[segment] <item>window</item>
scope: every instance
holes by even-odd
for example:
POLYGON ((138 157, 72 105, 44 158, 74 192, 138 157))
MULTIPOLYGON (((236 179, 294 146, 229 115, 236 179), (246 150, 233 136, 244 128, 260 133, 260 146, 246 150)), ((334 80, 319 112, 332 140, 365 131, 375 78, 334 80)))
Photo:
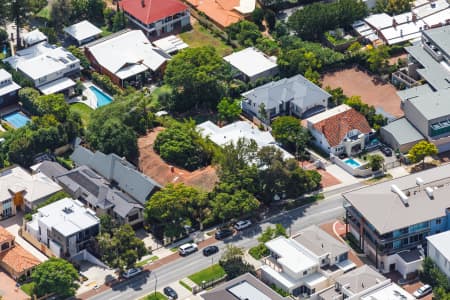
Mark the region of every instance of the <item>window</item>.
POLYGON ((304 270, 303 275, 307 275, 307 271, 305 271, 304 270))
POLYGON ((1 246, 1 251, 3 251, 9 249, 10 245, 9 247, 9 242, 5 242, 7 243, 3 243, 1 246))
POLYGON ((436 226, 437 225, 441 224, 442 220, 440 217, 439 219, 436 219, 435 221, 436 226))
POLYGON ((137 220, 139 217, 139 213, 134 213, 136 214, 131 215, 128 217, 128 221, 131 222, 137 220))

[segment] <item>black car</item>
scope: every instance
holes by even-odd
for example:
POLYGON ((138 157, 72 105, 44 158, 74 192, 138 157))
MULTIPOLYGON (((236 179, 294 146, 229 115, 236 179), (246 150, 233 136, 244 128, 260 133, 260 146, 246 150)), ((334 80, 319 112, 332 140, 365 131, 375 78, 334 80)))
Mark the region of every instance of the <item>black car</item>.
POLYGON ((178 297, 178 296, 175 290, 172 288, 168 286, 163 289, 164 294, 170 299, 177 299, 178 297))
POLYGON ((385 155, 389 157, 392 156, 392 150, 390 148, 386 147, 382 147, 381 150, 381 152, 385 155))
POLYGON ((209 256, 218 252, 219 250, 220 249, 216 246, 208 246, 204 248, 203 251, 204 256, 209 256))
POLYGON ((217 240, 221 240, 232 235, 233 235, 233 230, 229 229, 221 229, 215 232, 215 237, 217 240))

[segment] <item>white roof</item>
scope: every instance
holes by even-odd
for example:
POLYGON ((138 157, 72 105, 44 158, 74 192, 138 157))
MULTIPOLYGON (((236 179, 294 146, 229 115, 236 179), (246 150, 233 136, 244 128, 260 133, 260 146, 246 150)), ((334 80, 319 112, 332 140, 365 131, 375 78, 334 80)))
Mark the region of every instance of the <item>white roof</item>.
POLYGON ((307 270, 318 265, 317 261, 312 258, 312 254, 307 252, 307 250, 303 248, 296 242, 290 239, 283 237, 279 237, 265 243, 266 247, 281 257, 277 259, 277 262, 285 268, 290 270, 294 273, 299 274, 306 270, 307 270))
POLYGON ((3 69, 0 69, 0 82, 6 80, 11 79, 12 77, 12 75, 10 73, 3 69))
POLYGON ((122 79, 138 74, 149 69, 155 71, 159 69, 170 57, 158 48, 152 46, 149 41, 141 30, 131 30, 116 36, 99 41, 87 46, 91 53, 100 64, 109 71, 122 79))
POLYGON ((171 35, 164 38, 154 41, 153 40, 153 45, 160 48, 161 49, 165 52, 169 54, 176 52, 189 47, 182 39, 176 36, 172 35, 171 35))
POLYGON ((256 0, 240 0, 240 2, 239 6, 235 6, 234 9, 242 14, 249 14, 253 12, 255 8, 256 4, 256 0))
POLYGON ((318 114, 306 119, 308 123, 315 124, 321 121, 342 113, 346 111, 351 109, 351 107, 345 104, 343 104, 338 106, 318 114))
POLYGON ((228 56, 224 57, 224 60, 230 63, 234 67, 249 77, 251 77, 272 69, 277 68, 277 64, 260 51, 252 47, 236 52, 228 56))
POLYGON ((23 39, 24 39, 25 44, 29 45, 33 45, 40 42, 45 41, 47 40, 47 36, 38 29, 34 29, 36 30, 31 31, 25 35, 23 39))
POLYGON ((13 168, 7 169, 0 172, 0 202, 11 198, 15 192, 24 191, 26 192, 24 197, 27 201, 32 202, 45 198, 63 189, 62 188, 45 175, 41 173, 39 173, 32 175, 20 167, 15 167, 13 168))
POLYGON ((294 158, 295 157, 277 145, 272 135, 267 131, 261 131, 254 125, 248 122, 242 121, 238 121, 223 127, 219 127, 210 121, 207 121, 198 125, 197 128, 204 137, 209 137, 211 141, 220 146, 232 143, 236 144, 240 138, 253 139, 257 144, 259 148, 267 146, 273 146, 282 152, 284 159, 294 158))
POLYGON ((3 81, 7 80, 11 80, 11 82, 7 84, 2 85, 1 83, 0 86, 0 96, 6 95, 10 93, 11 92, 16 91, 21 88, 20 87, 20 86, 13 81, 12 82, 12 77, 10 73, 3 69, 0 69, 0 83, 3 81))
POLYGON ((381 30, 381 34, 385 37, 389 45, 398 43, 410 40, 414 40, 421 37, 421 28, 424 29, 426 24, 421 20, 417 20, 419 21, 405 23, 398 25, 395 27, 391 27, 381 30))
POLYGON ((450 231, 446 231, 441 233, 426 237, 427 241, 432 244, 434 248, 435 248, 444 256, 447 261, 450 261, 450 231))
POLYGON ((377 29, 381 29, 389 27, 391 27, 393 23, 392 18, 392 17, 385 13, 380 13, 382 14, 373 14, 364 19, 364 21, 373 27, 377 29))
POLYGON ((413 300, 416 298, 396 284, 392 283, 370 292, 366 294, 359 299, 363 300, 413 300))
MULTIPOLYGON (((415 7, 412 10, 417 16, 420 19, 440 12, 445 10, 450 7, 450 3, 449 3, 445 0, 437 0, 433 1, 433 8, 431 5, 431 1, 428 1, 428 0, 423 3, 415 3, 415 7)), ((448 13, 449 13, 447 10, 447 18, 449 17, 448 13)))
POLYGON ((65 28, 64 27, 64 32, 65 32, 69 35, 75 39, 80 42, 81 41, 94 37, 100 34, 101 34, 102 31, 97 27, 88 21, 86 20, 85 20, 80 22, 65 28))
POLYGON ((56 93, 64 90, 71 87, 75 86, 76 84, 74 81, 69 78, 65 77, 58 79, 47 84, 40 86, 39 89, 44 95, 48 95, 56 93))
POLYGON ((38 209, 38 213, 33 216, 49 228, 53 228, 66 237, 70 236, 78 232, 89 228, 99 223, 99 220, 92 211, 87 209, 79 202, 65 197, 64 199, 57 201, 38 209))
POLYGON ((431 28, 437 25, 444 25, 447 19, 450 18, 450 8, 448 8, 446 9, 441 11, 425 17, 421 20, 431 28))

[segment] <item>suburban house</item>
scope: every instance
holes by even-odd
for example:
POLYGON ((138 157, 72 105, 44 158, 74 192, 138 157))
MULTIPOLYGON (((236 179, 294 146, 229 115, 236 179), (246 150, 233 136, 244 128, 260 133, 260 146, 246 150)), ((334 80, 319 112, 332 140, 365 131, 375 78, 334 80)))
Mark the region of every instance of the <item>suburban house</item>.
POLYGON ((362 266, 336 278, 334 287, 333 285, 324 290, 312 296, 311 295, 311 300, 334 300, 341 299, 364 300, 384 300, 388 299, 399 300, 411 300, 415 299, 412 295, 379 273, 373 268, 367 265, 362 266))
POLYGON ((384 273, 397 270, 404 278, 414 277, 418 268, 420 268, 426 246, 426 237, 449 229, 448 195, 450 191, 450 165, 445 165, 403 177, 356 190, 343 194, 346 213, 347 232, 351 233, 358 242, 359 246, 369 258, 375 262, 375 266, 384 273))
POLYGON ((357 266, 348 259, 349 247, 329 235, 317 226, 313 225, 303 230, 298 234, 289 239, 281 236, 270 241, 264 244, 270 251, 270 255, 263 259, 263 264, 261 267, 261 276, 264 281, 275 285, 285 291, 296 296, 302 295, 307 296, 311 295, 328 287, 333 284, 336 277, 355 268, 357 266))
POLYGON ((94 40, 101 37, 102 30, 97 27, 88 21, 86 20, 80 22, 64 28, 64 32, 67 37, 74 42, 77 46, 81 46, 94 40))
POLYGON ((124 30, 93 42, 85 46, 85 53, 94 68, 99 72, 110 77, 113 82, 121 87, 132 86, 141 86, 157 78, 161 77, 166 63, 171 57, 160 49, 152 45, 141 30, 124 30))
POLYGON ((15 242, 15 236, 8 232, 4 227, 0 226, 0 268, 6 271, 10 276, 16 280, 23 276, 25 277, 29 277, 34 267, 35 267, 41 263, 39 260, 26 250, 15 242))
POLYGON ((32 220, 25 224, 25 230, 37 240, 48 247, 56 257, 69 258, 85 249, 92 249, 94 237, 100 233, 100 221, 92 210, 85 208, 81 202, 69 198, 65 198, 38 209, 38 212, 33 215, 32 220))
POLYGON ((87 166, 83 165, 55 178, 55 179, 73 198, 78 200, 91 209, 99 216, 107 214, 114 218, 120 224, 129 224, 133 226, 141 225, 143 221, 143 205, 118 189, 110 182, 87 166))
POLYGON ((32 175, 40 173, 55 181, 55 178, 68 172, 68 170, 58 163, 53 161, 49 161, 45 160, 30 167, 31 171, 32 169, 32 175))
POLYGON ((21 87, 13 81, 12 76, 12 75, 5 70, 4 69, 0 69, 0 107, 5 107, 9 105, 13 104, 17 102, 17 99, 18 91, 21 87))
POLYGON ((62 188, 42 173, 32 175, 22 168, 18 166, 13 166, 13 167, 5 169, 0 172, 0 220, 6 218, 10 217, 15 215, 17 210, 32 210, 42 203, 49 197, 62 190, 62 188))
POLYGON ((137 170, 135 166, 130 163, 125 159, 115 154, 105 154, 99 151, 93 152, 88 149, 78 145, 77 144, 71 158, 77 166, 87 166, 118 188, 141 204, 145 204, 152 194, 159 190, 162 187, 152 179, 137 170))
POLYGON ((44 41, 27 48, 17 51, 14 55, 3 60, 7 63, 14 69, 19 71, 33 82, 35 87, 43 94, 47 95, 57 93, 62 93, 66 96, 72 96, 76 83, 73 79, 78 78, 81 70, 80 61, 68 51, 65 48, 50 44, 44 41))
POLYGON ((380 129, 380 135, 383 141, 394 149, 398 150, 402 153, 406 153, 416 144, 425 139, 417 130, 407 119, 403 117, 387 124, 380 129))
POLYGON ((341 105, 333 108, 306 119, 307 126, 313 137, 313 143, 327 153, 338 155, 343 153, 349 156, 357 154, 364 150, 370 135, 374 132, 363 115, 346 104, 341 105))
POLYGON ((429 236, 426 237, 427 241, 427 256, 431 258, 432 260, 443 273, 450 279, 450 231, 446 231, 440 233, 429 236))
POLYGON ((202 294, 199 296, 204 300, 234 300, 238 299, 255 300, 286 300, 290 298, 286 297, 283 297, 250 273, 246 273, 241 275, 202 294))
POLYGON ((25 34, 23 38, 24 46, 26 47, 30 47, 37 44, 41 42, 48 41, 48 40, 47 36, 38 29, 35 29, 25 34))
POLYGON ((276 57, 269 57, 259 50, 253 47, 250 47, 237 52, 235 52, 222 58, 229 63, 232 67, 236 74, 236 76, 245 81, 255 82, 258 79, 263 78, 272 77, 278 74, 278 67, 276 63, 276 57))
POLYGON ((232 143, 236 144, 239 139, 243 138, 255 141, 259 149, 269 146, 273 147, 282 152, 283 158, 288 159, 294 158, 294 156, 276 144, 275 140, 269 131, 262 131, 253 124, 245 121, 237 121, 222 127, 219 127, 211 121, 206 121, 196 126, 196 128, 203 137, 208 138, 217 145, 222 146, 232 143))
POLYGON ((285 78, 275 82, 271 82, 246 92, 242 94, 243 98, 242 103, 242 108, 245 113, 253 117, 257 118, 265 123, 269 124, 274 117, 282 115, 294 115, 301 118, 304 118, 325 110, 331 95, 316 85, 311 82, 301 75, 297 75, 290 78, 285 78))
POLYGON ((178 0, 123 0, 118 4, 130 22, 145 32, 148 38, 153 39, 167 34, 173 32, 179 32, 183 28, 190 26, 190 15, 189 8, 182 2, 178 0))

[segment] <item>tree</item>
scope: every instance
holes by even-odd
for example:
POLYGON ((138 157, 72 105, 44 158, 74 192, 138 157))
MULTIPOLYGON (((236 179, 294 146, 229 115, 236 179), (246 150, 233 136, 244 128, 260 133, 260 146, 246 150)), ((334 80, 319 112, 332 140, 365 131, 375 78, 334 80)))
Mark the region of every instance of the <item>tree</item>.
POLYGON ((74 296, 78 285, 76 282, 79 276, 77 271, 72 264, 65 260, 60 258, 50 258, 50 259, 42 263, 35 268, 31 275, 31 278, 34 283, 34 294, 40 297, 54 293, 63 298, 74 296))
POLYGON ((409 0, 377 0, 376 3, 374 11, 378 13, 386 13, 390 15, 396 15, 401 14, 407 12, 411 10, 411 1, 409 0))
POLYGON ((85 69, 89 69, 90 68, 90 64, 89 61, 81 49, 75 46, 72 45, 67 48, 68 52, 69 51, 77 58, 81 61, 80 62, 81 66, 85 69))
POLYGON ((224 261, 237 257, 243 257, 244 255, 244 249, 233 245, 231 244, 226 244, 226 248, 221 257, 221 260, 226 260, 224 261))
POLYGON ((15 23, 16 29, 16 44, 19 49, 22 47, 21 39, 20 35, 20 31, 22 27, 26 23, 28 14, 30 13, 32 7, 29 0, 12 0, 14 1, 10 1, 10 14, 9 18, 15 23))
POLYGON ((435 155, 439 152, 438 151, 437 147, 433 144, 429 142, 425 141, 421 141, 415 145, 409 150, 408 155, 409 159, 414 163, 416 163, 422 161, 422 166, 424 166, 426 157, 435 155))
POLYGON ((267 111, 264 103, 260 103, 259 107, 258 108, 258 114, 260 117, 261 121, 265 123, 269 123, 270 121, 270 117, 267 111))
POLYGON ((367 61, 369 64, 369 70, 375 73, 383 73, 386 69, 388 65, 388 58, 390 57, 389 52, 389 48, 385 45, 381 45, 368 51, 367 61))
MULTIPOLYGON (((8 19, 8 7, 9 1, 5 0, 0 0, 0 25, 4 25, 8 19)), ((0 40, 0 43, 4 42, 0 40)))
POLYGON ((308 131, 301 125, 301 121, 295 117, 289 116, 283 116, 276 118, 272 124, 272 133, 277 142, 281 143, 285 148, 295 154, 296 158, 298 159, 299 152, 302 153, 310 139, 308 131))
POLYGON ((264 13, 264 18, 269 29, 269 31, 273 31, 275 29, 276 21, 276 16, 275 12, 269 9, 266 9, 264 13))
POLYGON ((227 279, 230 280, 248 272, 254 275, 256 274, 254 267, 248 263, 243 260, 243 253, 244 255, 243 249, 232 245, 227 245, 227 247, 219 262, 220 266, 223 268, 227 275, 227 279))
POLYGON ((54 28, 58 30, 60 30, 66 25, 70 22, 70 17, 72 14, 73 9, 71 0, 60 0, 52 2, 50 12, 50 18, 54 28))
POLYGON ((257 25, 261 27, 262 27, 262 22, 264 18, 264 10, 260 8, 256 7, 258 8, 255 8, 251 15, 252 21, 257 25))
POLYGON ((378 154, 373 154, 375 155, 370 155, 368 156, 369 166, 370 167, 372 171, 377 171, 381 169, 383 165, 384 161, 384 157, 378 154))
POLYGON ((259 30, 259 29, 257 24, 251 22, 246 20, 243 20, 233 24, 227 28, 227 32, 232 40, 237 40, 240 45, 244 46, 249 47, 255 45, 257 40, 263 36, 259 30))
POLYGON ((102 233, 97 236, 99 251, 103 261, 113 268, 118 268, 122 270, 128 269, 134 267, 136 262, 144 256, 147 252, 144 242, 142 240, 135 236, 135 232, 129 224, 126 224, 112 230, 112 233, 102 233))
POLYGON ((225 85, 231 78, 231 68, 217 53, 213 47, 200 47, 198 48, 189 48, 182 51, 175 55, 169 62, 166 69, 164 77, 164 81, 172 87, 174 92, 174 110, 183 111, 203 106, 216 108, 217 102, 226 95, 225 85))
POLYGON ((242 111, 239 100, 234 100, 225 97, 218 103, 217 107, 219 120, 223 122, 230 123, 238 119, 242 111))

